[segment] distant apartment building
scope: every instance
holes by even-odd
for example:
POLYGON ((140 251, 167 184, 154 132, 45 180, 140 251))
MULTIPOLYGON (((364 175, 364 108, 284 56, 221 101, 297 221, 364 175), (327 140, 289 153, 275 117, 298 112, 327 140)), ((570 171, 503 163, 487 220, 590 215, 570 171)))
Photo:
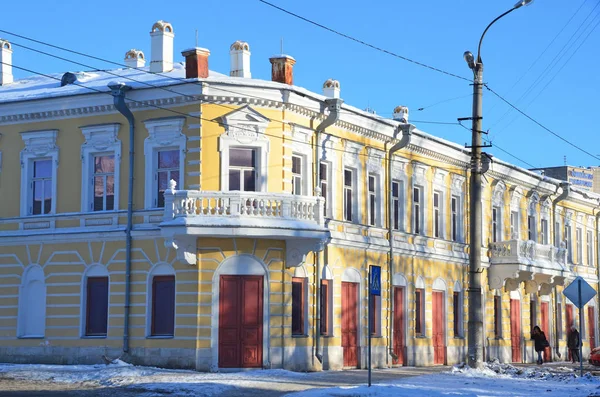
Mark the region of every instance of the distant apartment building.
POLYGON ((570 183, 579 188, 589 191, 600 192, 600 168, 594 167, 587 168, 570 166, 559 166, 557 167, 551 167, 530 169, 533 171, 543 171, 545 176, 570 182, 570 183))

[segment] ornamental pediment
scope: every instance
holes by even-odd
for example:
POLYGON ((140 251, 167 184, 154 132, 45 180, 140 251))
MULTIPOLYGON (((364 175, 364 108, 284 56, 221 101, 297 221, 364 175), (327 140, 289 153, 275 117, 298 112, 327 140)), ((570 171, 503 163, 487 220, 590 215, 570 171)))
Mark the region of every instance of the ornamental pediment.
POLYGON ((218 118, 218 119, 225 128, 227 136, 243 144, 250 144, 260 139, 266 139, 264 133, 271 119, 269 119, 248 105, 247 105, 226 114, 218 118))

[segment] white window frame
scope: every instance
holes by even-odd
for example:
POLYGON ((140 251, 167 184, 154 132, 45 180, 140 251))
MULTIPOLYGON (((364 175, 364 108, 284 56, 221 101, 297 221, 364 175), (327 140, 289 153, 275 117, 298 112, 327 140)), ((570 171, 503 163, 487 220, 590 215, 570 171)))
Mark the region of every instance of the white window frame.
POLYGON ((578 259, 577 263, 581 265, 582 264, 583 264, 583 229, 582 227, 576 227, 576 245, 577 259, 578 259))
POLYGON ((82 133, 84 137, 85 141, 81 148, 82 174, 81 212, 102 213, 119 210, 120 184, 121 142, 118 138, 120 123, 110 123, 112 124, 93 125, 80 127, 82 133), (105 211, 93 211, 94 195, 94 157, 102 155, 114 156, 114 206, 113 210, 105 211))
POLYGON ((378 218, 377 213, 377 175, 369 172, 367 179, 367 192, 368 190, 367 210, 368 226, 377 226, 377 222, 378 218), (372 188, 371 190, 371 180, 372 182, 372 188))
POLYGON ((517 187, 513 190, 511 195, 510 216, 510 230, 511 234, 510 239, 513 240, 520 240, 521 236, 521 200, 523 196, 521 189, 517 187), (512 215, 517 214, 514 216, 512 215))
POLYGON ((593 256, 593 233, 591 230, 587 230, 586 234, 587 254, 586 258, 587 260, 586 264, 589 266, 592 266, 594 257, 593 256))
POLYGON ((464 219, 464 209, 465 197, 464 184, 466 180, 464 176, 456 174, 451 174, 451 196, 457 199, 457 217, 456 238, 455 242, 463 243, 465 234, 464 227, 465 224, 464 219))
MULTIPOLYGON (((405 231, 405 221, 404 223, 405 215, 405 181, 401 179, 395 179, 392 181, 392 185, 397 184, 398 188, 398 196, 394 197, 392 193, 392 212, 391 216, 392 224, 392 230, 405 231), (397 220, 394 216, 394 212, 395 208, 397 211, 397 220)), ((393 185, 392 187, 392 191, 393 193, 393 185)))
POLYGON ((491 238, 492 242, 498 242, 502 241, 502 237, 501 228, 502 224, 501 207, 493 206, 492 209, 492 233, 491 238))
MULTIPOLYGON (((33 131, 21 132, 21 137, 24 141, 25 147, 20 153, 21 169, 21 181, 20 212, 21 216, 34 216, 36 217, 56 214, 57 196, 57 172, 59 160, 59 149, 56 145, 56 139, 58 134, 58 130, 42 130, 38 131, 33 131), (32 210, 33 190, 30 182, 33 176, 33 163, 37 160, 46 160, 50 158, 52 165, 52 196, 51 209, 49 214, 43 214, 33 215, 32 210)), ((54 227, 54 222, 51 222, 51 227, 54 227)))
POLYGON ((434 168, 433 185, 433 193, 431 199, 433 211, 433 218, 431 223, 432 237, 446 240, 448 235, 447 221, 446 220, 448 211, 447 208, 448 204, 446 200, 447 194, 446 195, 447 185, 446 180, 449 172, 439 168, 434 168), (435 206, 434 197, 437 192, 438 196, 438 226, 439 228, 437 237, 435 235, 436 232, 435 227, 436 216, 435 215, 435 206))
POLYGON ((423 224, 424 220, 424 211, 423 207, 424 195, 423 190, 425 189, 421 186, 415 185, 412 190, 412 229, 413 234, 424 235, 425 224, 423 224), (415 197, 417 197, 419 201, 415 201, 415 197), (417 221, 419 226, 417 231, 417 221))
MULTIPOLYGON (((334 146, 339 143, 340 139, 324 133, 320 135, 319 149, 317 154, 319 162, 327 164, 328 170, 327 180, 328 190, 326 200, 326 206, 325 217, 334 218, 334 214, 336 214, 337 204, 337 185, 338 187, 337 180, 341 174, 339 170, 338 151, 334 146)), ((319 179, 319 189, 320 187, 320 177, 319 179)))
POLYGON ((416 161, 412 161, 412 177, 411 200, 413 213, 411 214, 412 232, 419 235, 426 236, 430 236, 428 222, 426 222, 425 215, 427 208, 429 208, 429 183, 426 176, 429 166, 425 164, 416 161), (415 233, 415 217, 414 210, 415 212, 414 197, 414 189, 415 187, 419 188, 420 207, 419 218, 420 229, 419 233, 415 233))
POLYGON ((152 119, 144 121, 145 126, 148 131, 149 135, 144 142, 145 168, 145 193, 144 200, 146 209, 157 209, 158 201, 158 182, 156 177, 158 165, 158 152, 166 150, 178 150, 180 154, 179 181, 175 189, 183 190, 185 186, 185 163, 186 145, 187 137, 181 132, 185 121, 185 117, 169 117, 165 118, 152 119))
POLYGON ((385 155, 383 151, 370 147, 367 150, 367 172, 366 189, 368 194, 369 175, 375 177, 375 190, 374 199, 375 217, 374 222, 370 223, 370 209, 369 196, 367 196, 367 224, 376 227, 384 227, 384 201, 382 192, 384 192, 383 183, 383 162, 385 155))
POLYGON ((528 240, 532 241, 537 242, 537 219, 536 215, 533 215, 529 214, 527 218, 528 222, 528 240))
MULTIPOLYGON (((362 223, 362 201, 364 185, 362 160, 360 156, 364 146, 355 142, 346 140, 344 147, 342 177, 342 191, 343 193, 344 179, 344 171, 347 169, 353 171, 353 177, 352 185, 354 190, 352 206, 352 223, 362 223), (362 184, 358 182, 362 180, 362 184)), ((342 217, 345 221, 345 197, 342 201, 344 204, 342 217)))
POLYGON ((546 218, 542 218, 540 221, 540 244, 547 245, 549 244, 549 220, 546 218))
POLYGON ((443 193, 434 189, 433 198, 433 238, 444 238, 443 227, 443 199, 442 201, 443 193), (436 195, 437 197, 437 206, 436 203, 436 195))
POLYGON ((344 167, 342 177, 343 199, 343 209, 342 220, 350 222, 357 222, 355 213, 356 201, 358 201, 355 193, 356 187, 356 182, 355 184, 356 176, 356 171, 355 169, 344 167), (350 219, 348 219, 347 214, 347 208, 348 204, 346 199, 347 195, 346 192, 351 191, 351 196, 353 199, 351 203, 350 213, 351 213, 350 219), (347 171, 351 173, 351 178, 349 187, 346 184, 346 175, 345 175, 347 171))
POLYGON ((305 155, 300 153, 294 152, 292 155, 292 194, 303 196, 309 195, 310 190, 310 186, 308 183, 307 177, 310 172, 307 168, 308 162, 305 155), (300 174, 293 174, 293 158, 295 157, 300 159, 300 174), (300 185, 300 192, 296 192, 296 179, 299 179, 300 185))

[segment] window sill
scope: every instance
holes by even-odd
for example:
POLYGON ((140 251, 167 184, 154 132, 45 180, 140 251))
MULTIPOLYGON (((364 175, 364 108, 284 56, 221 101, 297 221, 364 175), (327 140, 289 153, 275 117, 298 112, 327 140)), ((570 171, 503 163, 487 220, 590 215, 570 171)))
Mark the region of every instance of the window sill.
POLYGON ((43 339, 46 337, 43 335, 27 335, 23 336, 19 336, 18 339, 43 339))
POLYGON ((292 334, 292 338, 308 338, 308 335, 302 334, 292 334))
POLYGON ((467 339, 463 336, 454 336, 454 339, 463 340, 467 339))
POLYGON ((381 335, 371 335, 371 338, 374 339, 380 339, 384 337, 381 335))
POLYGON ((147 336, 146 339, 174 339, 174 335, 150 335, 152 336, 147 336))
POLYGON ((107 335, 85 335, 81 336, 81 339, 106 339, 107 337, 107 335))
POLYGON ((427 339, 427 336, 423 335, 416 335, 415 338, 418 339, 427 339))

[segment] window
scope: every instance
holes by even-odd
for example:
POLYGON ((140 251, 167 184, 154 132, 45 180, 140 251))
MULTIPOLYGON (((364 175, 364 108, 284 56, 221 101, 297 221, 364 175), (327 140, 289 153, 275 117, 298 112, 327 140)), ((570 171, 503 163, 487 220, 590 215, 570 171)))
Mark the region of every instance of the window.
POLYGON ((304 317, 305 295, 305 278, 298 278, 294 277, 292 280, 292 335, 305 335, 305 326, 304 328, 305 321, 304 317))
POLYGON ((453 315, 454 313, 453 326, 454 335, 455 337, 459 337, 461 336, 460 327, 460 323, 461 315, 460 317, 461 309, 460 296, 460 292, 453 292, 453 315))
POLYGON ((452 196, 451 201, 451 240, 456 242, 457 240, 458 242, 458 227, 459 217, 458 206, 459 198, 455 196, 452 196))
POLYGON ((500 218, 500 208, 496 207, 492 207, 492 242, 496 242, 500 241, 500 230, 501 222, 499 218, 500 218))
POLYGON ((534 216, 530 215, 528 217, 528 240, 535 241, 536 241, 536 220, 534 216))
POLYGON ((572 233, 571 225, 565 225, 564 237, 567 251, 567 257, 569 262, 573 263, 572 241, 572 239, 571 235, 572 233))
POLYGON ((375 190, 376 180, 374 175, 370 174, 368 177, 368 201, 369 209, 368 207, 369 221, 369 226, 376 226, 376 194, 375 190))
POLYGON ((424 289, 418 288, 415 291, 415 336, 424 336, 425 332, 424 319, 424 289))
POLYGON ((292 155, 292 194, 297 195, 304 195, 303 188, 303 158, 298 155, 292 155))
POLYGON ((533 327, 537 325, 537 304, 536 300, 532 298, 530 301, 530 322, 531 332, 533 331, 533 327))
POLYGON ((549 243, 549 239, 548 220, 546 219, 542 219, 541 222, 541 236, 540 243, 546 245, 550 244, 549 243))
POLYGON ((231 148, 229 154, 229 191, 256 191, 256 149, 240 148, 231 148))
POLYGON ((403 209, 402 204, 401 194, 403 187, 403 181, 392 181, 392 214, 393 228, 396 230, 400 230, 401 223, 403 219, 402 210, 403 209))
POLYGON ((557 318, 557 329, 558 333, 557 338, 561 339, 562 337, 563 330, 562 325, 562 319, 563 317, 561 297, 559 293, 557 296, 556 311, 560 314, 556 316, 557 318))
POLYGON ((519 215, 517 211, 511 211, 510 221, 510 225, 511 239, 515 239, 518 240, 520 235, 519 230, 519 215))
MULTIPOLYGON (((148 132, 149 136, 144 140, 145 174, 146 179, 145 188, 145 208, 164 208, 164 193, 169 187, 170 180, 175 180, 177 189, 184 190, 184 169, 187 138, 182 133, 182 129, 185 122, 185 117, 170 117, 143 121, 148 132)), ((115 176, 118 180, 118 171, 115 176)), ((190 152, 196 149, 191 148, 190 152)))
POLYGON ((47 214, 51 213, 52 205, 52 162, 49 158, 42 160, 33 160, 33 173, 30 185, 32 190, 32 200, 30 204, 30 214, 34 215, 47 214))
POLYGON ((321 335, 330 335, 330 298, 332 297, 331 292, 331 280, 321 279, 320 302, 320 331, 321 335))
POLYGON ((593 236, 592 231, 587 231, 587 265, 589 266, 593 265, 593 236))
POLYGON ((414 187, 413 190, 413 230, 414 234, 420 234, 421 232, 421 187, 414 187))
POLYGON ((58 149, 56 145, 57 130, 47 130, 43 131, 22 132, 21 135, 25 145, 24 149, 20 152, 22 168, 21 177, 20 216, 52 214, 56 213, 56 199, 57 191, 56 187, 57 179, 58 149))
POLYGON ((501 317, 502 309, 502 297, 498 295, 494 295, 494 337, 498 339, 502 337, 502 315, 501 317))
POLYGON ((576 228, 576 245, 578 264, 582 264, 583 263, 582 258, 583 254, 582 253, 582 229, 580 228, 576 228))
POLYGON ((23 273, 21 284, 19 289, 17 337, 22 338, 43 338, 45 334, 46 310, 46 294, 45 275, 41 266, 37 265, 29 265, 23 273))
POLYGON ((118 138, 120 124, 103 124, 80 127, 85 140, 81 148, 82 168, 82 200, 81 208, 82 212, 112 211, 118 209, 120 164, 121 154, 121 142, 118 138))
POLYGON ((175 276, 154 276, 152 280, 152 308, 151 331, 151 336, 174 336, 175 305, 175 276))
POLYGON ((86 294, 86 321, 85 336, 107 336, 108 305, 108 277, 87 277, 86 294))
POLYGON ((329 164, 325 162, 320 162, 319 171, 319 175, 321 192, 321 196, 325 199, 324 210, 325 215, 329 214, 328 205, 327 201, 329 192, 329 164))
POLYGON ((106 211, 114 209, 114 194, 115 182, 114 184, 115 160, 114 155, 102 155, 100 156, 94 156, 93 165, 94 169, 93 174, 93 211, 106 211))
POLYGON ((353 170, 349 169, 344 169, 344 199, 343 197, 344 203, 344 221, 352 221, 353 197, 353 170))
POLYGON ((157 191, 156 190, 157 203, 156 207, 160 208, 164 208, 164 193, 169 187, 170 180, 174 180, 177 184, 177 186, 180 186, 180 158, 178 150, 161 150, 157 152, 157 168, 155 176, 157 191))
POLYGON ((441 225, 442 221, 441 217, 442 217, 441 211, 440 194, 439 192, 434 192, 433 198, 434 216, 434 220, 433 218, 434 223, 433 227, 434 231, 434 237, 437 238, 441 237, 441 225))

